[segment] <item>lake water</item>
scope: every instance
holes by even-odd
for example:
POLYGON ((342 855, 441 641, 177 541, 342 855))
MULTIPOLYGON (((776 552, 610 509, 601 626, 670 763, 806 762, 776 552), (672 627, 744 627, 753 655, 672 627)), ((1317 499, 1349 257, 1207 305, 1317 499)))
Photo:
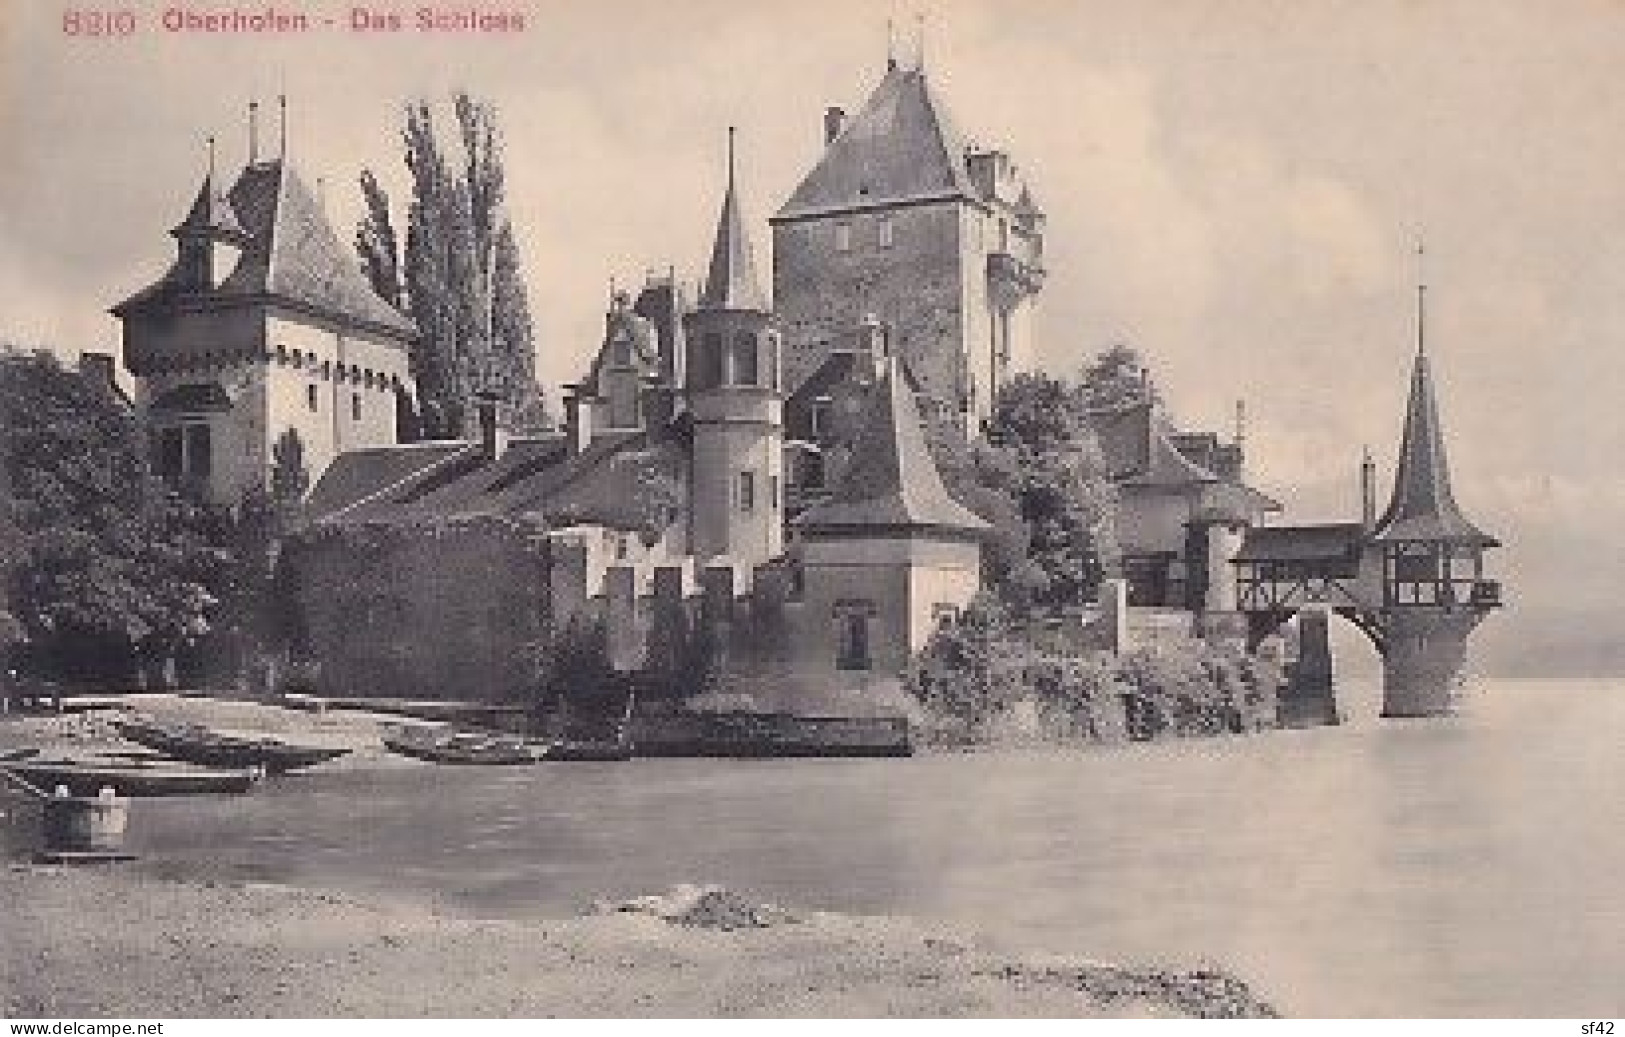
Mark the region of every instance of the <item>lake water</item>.
POLYGON ((383 773, 313 773, 244 798, 142 801, 132 829, 145 868, 170 875, 251 878, 434 900, 446 909, 484 916, 568 916, 598 897, 654 892, 678 881, 719 881, 784 903, 847 911, 902 913, 964 922, 1015 948, 1080 953, 1111 960, 1223 964, 1240 972, 1292 1015, 1613 1016, 1625 1015, 1625 683, 1494 682, 1469 693, 1464 717, 1433 721, 1377 721, 1372 689, 1344 690, 1350 722, 1341 728, 1074 752, 1020 752, 935 756, 897 761, 668 761, 485 769, 409 765, 383 773))

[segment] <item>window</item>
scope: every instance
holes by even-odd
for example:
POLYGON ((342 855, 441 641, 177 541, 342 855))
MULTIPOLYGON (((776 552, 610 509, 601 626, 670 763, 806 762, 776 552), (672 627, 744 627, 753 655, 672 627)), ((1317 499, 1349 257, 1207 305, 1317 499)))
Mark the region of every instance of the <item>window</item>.
POLYGON ((878 223, 878 243, 880 248, 886 249, 893 247, 893 222, 889 216, 882 216, 878 223))
POLYGON ((746 332, 739 332, 734 339, 733 358, 733 382, 738 385, 753 386, 759 384, 759 370, 757 345, 755 336, 746 332))
POLYGON ((351 404, 352 420, 359 421, 362 417, 362 398, 360 393, 352 393, 351 404))
POLYGON ((852 229, 850 223, 840 222, 835 225, 835 243, 837 251, 842 252, 850 251, 852 246, 852 229))
POLYGON ((700 359, 701 365, 698 382, 701 388, 716 386, 723 382, 723 340, 719 332, 707 332, 702 338, 700 359))
POLYGON ((833 401, 828 397, 819 397, 812 402, 809 413, 810 435, 814 441, 820 441, 829 431, 829 419, 831 406, 833 401))
POLYGON ((188 480, 205 481, 210 477, 212 467, 210 427, 206 424, 197 423, 184 425, 184 465, 183 474, 188 480))
POLYGON ((837 668, 843 670, 870 670, 873 665, 871 654, 869 625, 871 617, 870 609, 837 606, 835 621, 837 668))
POLYGON ((627 559, 629 552, 629 543, 630 539, 628 535, 624 533, 618 533, 615 538, 614 550, 615 558, 623 561, 627 559))
POLYGON ((631 348, 630 339, 623 331, 611 343, 611 365, 618 367, 626 367, 631 365, 631 348))
POLYGON ((153 463, 160 477, 176 482, 183 481, 192 482, 207 481, 212 471, 211 427, 202 422, 189 422, 180 425, 161 427, 155 431, 153 463))
POLYGON ((747 471, 738 474, 738 489, 739 511, 746 513, 753 512, 755 505, 755 490, 754 473, 747 471))
POLYGON ((184 450, 181 428, 177 427, 164 427, 157 430, 154 454, 154 462, 160 476, 167 479, 179 479, 183 473, 184 450))
POLYGON ((309 410, 314 411, 318 410, 319 405, 318 398, 318 387, 313 383, 307 385, 306 392, 307 406, 309 410))
POLYGON ((770 475, 768 478, 768 505, 771 510, 777 510, 781 507, 780 496, 780 478, 776 475, 770 475))
POLYGON ((932 614, 935 626, 939 629, 950 627, 958 620, 958 610, 956 606, 945 603, 935 603, 932 608, 932 614))

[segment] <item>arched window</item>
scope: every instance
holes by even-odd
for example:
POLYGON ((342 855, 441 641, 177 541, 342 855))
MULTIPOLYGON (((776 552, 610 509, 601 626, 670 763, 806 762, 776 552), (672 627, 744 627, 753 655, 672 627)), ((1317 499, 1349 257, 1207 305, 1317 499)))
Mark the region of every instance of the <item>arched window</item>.
POLYGON ((740 332, 735 337, 733 347, 733 384, 752 386, 759 384, 759 368, 757 342, 755 336, 747 332, 740 332))

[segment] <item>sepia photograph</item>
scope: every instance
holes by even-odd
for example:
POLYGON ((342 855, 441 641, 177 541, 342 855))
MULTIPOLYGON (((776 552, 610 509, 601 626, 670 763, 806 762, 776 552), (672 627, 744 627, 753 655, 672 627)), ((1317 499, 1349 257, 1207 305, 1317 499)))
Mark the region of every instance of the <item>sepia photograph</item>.
POLYGON ((1554 1032, 1608 1036, 1625 1010, 1625 419, 1625 4, 1614 0, 684 0, 3 0, 0 23, 0 1016, 15 1034, 185 1034, 188 1021, 608 1019, 1289 1019, 1566 1020, 1554 1032))

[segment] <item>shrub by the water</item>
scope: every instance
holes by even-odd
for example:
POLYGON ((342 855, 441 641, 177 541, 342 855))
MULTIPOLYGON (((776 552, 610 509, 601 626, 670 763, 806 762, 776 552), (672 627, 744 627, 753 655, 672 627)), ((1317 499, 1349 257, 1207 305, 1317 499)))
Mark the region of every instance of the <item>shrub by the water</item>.
POLYGON ((1271 725, 1278 676, 1269 662, 1193 639, 1161 639, 1119 655, 1103 651, 1069 650, 1037 644, 1010 625, 998 603, 980 598, 957 621, 940 629, 913 663, 904 683, 925 716, 920 730, 926 741, 951 745, 989 744, 1013 740, 1108 741, 1128 733, 1137 737, 1206 735, 1251 730, 1271 725))

